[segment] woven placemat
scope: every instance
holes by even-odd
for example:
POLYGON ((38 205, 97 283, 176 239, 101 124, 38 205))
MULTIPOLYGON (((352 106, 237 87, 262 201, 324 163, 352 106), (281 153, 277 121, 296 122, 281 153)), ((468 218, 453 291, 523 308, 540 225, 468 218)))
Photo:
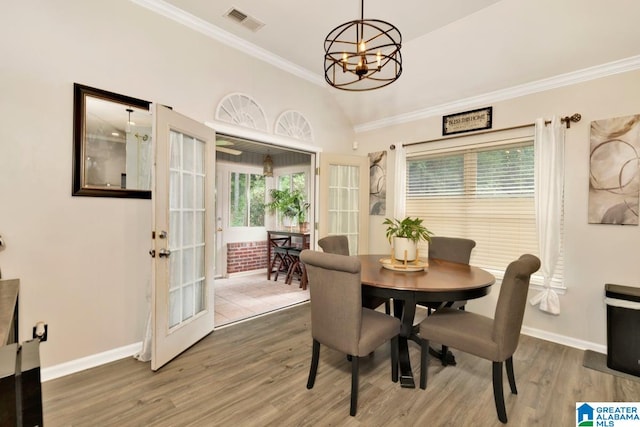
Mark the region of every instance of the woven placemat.
POLYGON ((611 369, 607 366, 607 355, 590 350, 585 350, 583 358, 583 366, 587 368, 599 371, 620 377, 636 381, 640 381, 640 377, 615 370, 611 369))

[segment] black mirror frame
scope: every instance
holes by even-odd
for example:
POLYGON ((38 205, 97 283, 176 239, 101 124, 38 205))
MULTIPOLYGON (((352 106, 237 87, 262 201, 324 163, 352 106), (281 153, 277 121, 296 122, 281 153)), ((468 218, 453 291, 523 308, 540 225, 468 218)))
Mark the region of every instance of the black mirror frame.
POLYGON ((73 179, 72 196, 106 197, 125 198, 151 199, 152 193, 150 190, 146 190, 99 188, 88 188, 84 186, 84 157, 86 104, 85 101, 86 96, 90 96, 113 102, 138 108, 148 110, 150 109, 150 102, 131 97, 110 92, 74 83, 74 123, 73 136, 74 140, 73 147, 73 179))

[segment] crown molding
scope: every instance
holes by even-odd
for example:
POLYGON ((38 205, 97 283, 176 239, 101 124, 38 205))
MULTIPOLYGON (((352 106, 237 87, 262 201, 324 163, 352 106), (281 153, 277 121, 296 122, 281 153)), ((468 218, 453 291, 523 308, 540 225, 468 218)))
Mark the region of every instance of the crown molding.
MULTIPOLYGON (((640 68, 640 55, 631 57, 520 85, 488 93, 414 111, 378 120, 355 125, 353 130, 357 133, 369 131, 471 108, 481 105, 506 100, 553 89, 576 84, 615 74, 636 70, 640 68)), ((320 75, 301 67, 254 44, 223 30, 216 26, 162 0, 129 0, 132 2, 201 33, 217 41, 319 86, 325 87, 324 79, 320 75)))
POLYGON ((640 69, 640 55, 620 60, 571 72, 548 78, 472 97, 418 110, 403 114, 353 126, 356 133, 378 129, 462 110, 473 108, 478 106, 519 97, 558 88, 572 85, 612 75, 640 69))
POLYGON ((210 38, 270 64, 287 72, 320 86, 324 86, 324 81, 322 76, 316 74, 260 47, 228 32, 206 21, 184 11, 162 0, 129 0, 138 5, 181 24, 210 38))

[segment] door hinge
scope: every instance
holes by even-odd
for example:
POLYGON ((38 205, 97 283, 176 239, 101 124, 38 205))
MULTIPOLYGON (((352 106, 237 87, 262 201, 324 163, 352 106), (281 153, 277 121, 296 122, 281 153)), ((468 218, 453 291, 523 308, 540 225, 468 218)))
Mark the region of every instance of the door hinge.
POLYGON ((315 172, 315 174, 319 176, 320 172, 320 168, 318 167, 316 167, 315 172))

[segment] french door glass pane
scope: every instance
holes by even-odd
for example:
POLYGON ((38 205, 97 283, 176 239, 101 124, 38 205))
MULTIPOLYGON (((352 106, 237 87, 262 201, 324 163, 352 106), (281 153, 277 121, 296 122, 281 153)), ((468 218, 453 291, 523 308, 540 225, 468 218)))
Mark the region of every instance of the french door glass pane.
POLYGON ((195 266, 194 252, 193 248, 185 247, 182 251, 182 267, 183 265, 182 273, 182 286, 186 286, 193 281, 194 277, 194 264, 195 266))
MULTIPOLYGON (((196 215, 195 222, 196 227, 195 236, 195 243, 200 245, 204 245, 205 239, 204 225, 205 217, 204 212, 196 212, 195 215, 196 215)), ((204 250, 204 246, 202 246, 201 250, 204 250)))
POLYGON ((195 207, 199 209, 204 209, 205 205, 205 185, 204 176, 196 176, 195 200, 195 207))
POLYGON ((194 294, 194 308, 195 312, 199 312, 203 310, 205 305, 205 301, 204 300, 205 296, 204 285, 204 280, 201 280, 195 283, 194 294))
MULTIPOLYGON (((170 171, 170 188, 174 189, 178 189, 180 186, 180 173, 174 170, 170 171)), ((170 209, 179 209, 180 205, 180 200, 179 195, 180 197, 181 192, 175 191, 170 194, 169 198, 170 200, 170 209)))
POLYGON ((328 200, 329 204, 328 229, 330 234, 336 234, 348 236, 351 254, 358 253, 359 208, 359 167, 348 165, 330 165, 329 178, 328 200))
POLYGON ((179 304, 181 300, 180 295, 180 289, 170 291, 169 300, 169 328, 173 327, 179 324, 181 320, 181 312, 179 304))
POLYGON ((194 315, 194 303, 193 296, 194 298, 193 288, 193 284, 188 284, 183 287, 183 292, 182 299, 183 303, 182 312, 182 319, 184 320, 189 318, 194 315))
POLYGON ((183 155, 183 163, 182 167, 183 171, 190 171, 195 172, 194 161, 194 139, 185 135, 181 135, 183 136, 183 147, 182 151, 183 155))
POLYGON ((183 236, 182 243, 184 247, 189 246, 193 244, 194 234, 194 220, 193 213, 189 212, 190 213, 184 213, 182 225, 183 225, 183 236))
POLYGON ((205 185, 204 164, 205 147, 203 142, 171 130, 170 139, 170 169, 169 192, 170 205, 169 212, 169 237, 168 245, 171 252, 170 259, 169 290, 169 327, 175 327, 204 310, 205 292, 204 288, 205 226, 205 214, 204 189, 205 185))

